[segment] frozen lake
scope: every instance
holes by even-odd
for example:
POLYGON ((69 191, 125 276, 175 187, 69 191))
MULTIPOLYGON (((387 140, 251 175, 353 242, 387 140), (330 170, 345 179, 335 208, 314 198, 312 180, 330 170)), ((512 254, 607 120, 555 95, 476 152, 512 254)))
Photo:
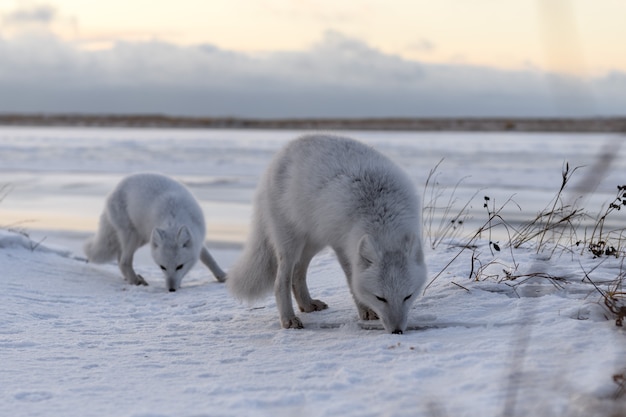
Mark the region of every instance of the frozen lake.
MULTIPOLYGON (((80 236, 95 230, 105 196, 123 176, 133 172, 156 171, 173 176, 187 184, 200 201, 207 218, 209 241, 241 243, 246 235, 254 190, 258 179, 273 154, 286 142, 306 132, 261 130, 129 129, 111 128, 28 128, 0 127, 0 186, 4 187, 0 207, 0 225, 38 231, 78 232, 80 236)), ((438 207, 446 207, 452 193, 458 210, 474 196, 469 205, 465 228, 472 232, 486 220, 483 197, 488 195, 497 207, 511 198, 515 201, 504 206, 503 217, 513 224, 528 220, 548 204, 560 186, 563 166, 567 161, 571 168, 582 166, 574 175, 567 199, 573 201, 583 195, 587 210, 598 210, 615 196, 616 185, 626 182, 626 149, 620 147, 623 137, 603 134, 449 133, 351 131, 339 133, 368 143, 389 156, 407 170, 422 193, 428 174, 442 159, 434 177, 438 207), (591 180, 595 194, 586 189, 576 190, 577 185, 591 180), (609 164, 603 154, 614 156, 609 164), (600 182, 594 181, 596 175, 605 176, 600 182)), ((427 205, 435 194, 427 190, 424 200, 427 205)))

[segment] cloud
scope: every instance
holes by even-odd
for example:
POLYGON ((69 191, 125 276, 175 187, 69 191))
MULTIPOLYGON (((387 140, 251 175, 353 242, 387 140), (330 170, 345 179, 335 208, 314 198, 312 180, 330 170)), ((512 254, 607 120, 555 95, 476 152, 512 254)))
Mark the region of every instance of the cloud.
POLYGON ((36 34, 41 37, 52 36, 62 34, 66 37, 74 38, 77 30, 77 19, 71 16, 67 16, 60 14, 55 6, 44 3, 32 3, 29 1, 22 1, 17 8, 5 13, 0 14, 0 43, 3 37, 15 38, 16 37, 31 37, 36 34))
POLYGON ((463 65, 439 65, 420 63, 382 52, 357 39, 330 30, 315 44, 305 51, 273 52, 251 55, 221 49, 211 45, 180 46, 162 42, 121 42, 106 50, 86 51, 48 34, 25 34, 9 39, 0 38, 0 112, 53 112, 160 113, 183 115, 266 117, 388 117, 499 116, 569 116, 622 114, 626 104, 626 75, 618 72, 588 82, 535 70, 509 71, 463 65))
POLYGON ((32 5, 24 6, 5 14, 2 17, 2 22, 7 25, 21 25, 33 23, 49 24, 57 18, 57 11, 54 6, 46 4, 40 4, 36 5, 32 5))

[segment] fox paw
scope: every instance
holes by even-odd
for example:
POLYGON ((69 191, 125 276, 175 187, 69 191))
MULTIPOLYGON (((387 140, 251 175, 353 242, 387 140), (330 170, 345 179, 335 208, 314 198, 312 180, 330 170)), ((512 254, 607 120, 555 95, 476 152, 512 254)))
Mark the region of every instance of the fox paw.
POLYGON ((321 300, 313 299, 310 304, 303 306, 299 306, 300 311, 303 312, 309 313, 310 312, 316 311, 320 311, 328 308, 328 305, 322 301, 321 300))
POLYGON ((301 321, 298 317, 292 317, 294 318, 286 319, 282 319, 281 322, 283 328, 287 329, 291 328, 296 329, 300 329, 304 328, 304 327, 301 321))
POLYGON ((377 314, 372 310, 367 308, 365 308, 359 311, 361 319, 364 320, 378 320, 379 318, 377 314))
POLYGON ((131 282, 135 285, 141 285, 148 286, 148 284, 145 280, 141 275, 137 274, 136 276, 137 278, 135 282, 131 282))

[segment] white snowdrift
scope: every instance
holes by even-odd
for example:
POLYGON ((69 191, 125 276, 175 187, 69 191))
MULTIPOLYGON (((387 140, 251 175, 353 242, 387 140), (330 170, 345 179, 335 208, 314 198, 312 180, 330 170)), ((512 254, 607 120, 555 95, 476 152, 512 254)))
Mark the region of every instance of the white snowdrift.
MULTIPOLYGON (((412 310, 407 334, 390 336, 372 325, 360 323, 340 268, 331 252, 325 252, 312 261, 309 280, 312 293, 329 304, 329 310, 302 315, 305 330, 280 330, 273 296, 253 307, 237 304, 203 266, 195 266, 176 294, 165 291, 160 271, 148 261, 136 268, 151 284, 147 287, 133 287, 124 283, 116 265, 92 265, 67 251, 52 250, 19 234, 0 230, 0 268, 2 291, 0 306, 0 415, 25 416, 338 416, 479 416, 502 415, 505 408, 514 415, 583 416, 625 412, 623 404, 610 399, 618 388, 611 378, 626 366, 624 333, 607 318, 596 289, 582 281, 584 268, 596 282, 613 280, 622 268, 620 258, 592 259, 589 255, 569 254, 538 261, 531 250, 516 250, 515 262, 538 268, 567 281, 536 279, 512 288, 517 282, 468 281, 471 252, 464 253, 436 280, 412 310)), ((443 246, 427 255, 431 275, 441 270, 460 249, 443 246)), ((213 255, 228 269, 239 251, 214 248, 213 255)), ((483 260, 489 251, 485 245, 481 250, 483 260)), ((499 263, 511 262, 502 253, 499 263)))

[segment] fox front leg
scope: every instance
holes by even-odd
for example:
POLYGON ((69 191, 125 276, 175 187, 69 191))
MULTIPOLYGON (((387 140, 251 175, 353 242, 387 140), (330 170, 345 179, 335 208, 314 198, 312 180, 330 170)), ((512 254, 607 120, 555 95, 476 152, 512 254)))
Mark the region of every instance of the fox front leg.
POLYGON ((148 284, 145 280, 141 275, 136 274, 132 266, 133 260, 133 254, 131 251, 130 255, 126 254, 122 254, 119 260, 119 267, 125 280, 134 285, 143 285, 147 286, 148 284))
POLYGON ((378 315, 371 309, 367 307, 357 300, 352 289, 352 268, 349 259, 341 248, 334 248, 336 254, 340 264, 345 274, 357 308, 359 316, 361 320, 375 320, 379 319, 378 315))
POLYGON ((379 318, 376 312, 375 312, 371 309, 358 302, 357 303, 357 307, 360 319, 365 320, 378 320, 379 318))
POLYGON ((127 281, 131 284, 136 285, 143 285, 147 286, 148 284, 142 276, 138 274, 136 274, 131 265, 120 263, 120 269, 126 281, 127 281))

